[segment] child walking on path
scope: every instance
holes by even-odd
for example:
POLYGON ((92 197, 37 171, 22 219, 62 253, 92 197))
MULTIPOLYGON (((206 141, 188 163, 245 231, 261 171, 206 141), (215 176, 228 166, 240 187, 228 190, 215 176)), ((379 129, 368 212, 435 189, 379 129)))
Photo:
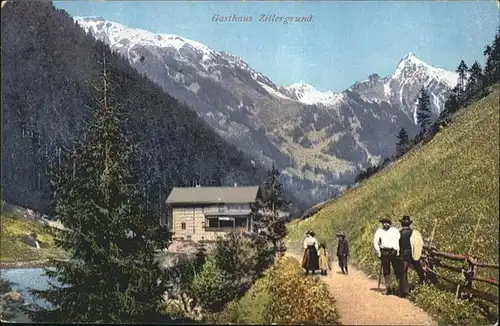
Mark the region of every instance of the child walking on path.
POLYGON ((331 265, 328 256, 328 251, 327 251, 325 243, 321 243, 319 247, 319 267, 321 271, 321 275, 327 275, 327 270, 331 270, 331 265))

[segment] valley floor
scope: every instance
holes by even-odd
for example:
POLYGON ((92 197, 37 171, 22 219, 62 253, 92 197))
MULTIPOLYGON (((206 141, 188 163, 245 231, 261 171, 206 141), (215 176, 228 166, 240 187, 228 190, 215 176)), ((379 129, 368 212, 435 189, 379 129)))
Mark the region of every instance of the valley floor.
MULTIPOLYGON (((327 276, 320 276, 334 296, 336 301, 335 305, 340 316, 340 322, 344 325, 438 325, 426 312, 412 304, 409 300, 393 296, 385 296, 382 291, 377 290, 377 285, 378 281, 370 278, 364 273, 349 265, 349 275, 342 275, 337 264, 332 264, 332 269, 327 276)), ((296 259, 300 262, 303 258, 299 255, 291 253, 286 254, 296 259)), ((385 290, 382 284, 381 289, 385 290)))

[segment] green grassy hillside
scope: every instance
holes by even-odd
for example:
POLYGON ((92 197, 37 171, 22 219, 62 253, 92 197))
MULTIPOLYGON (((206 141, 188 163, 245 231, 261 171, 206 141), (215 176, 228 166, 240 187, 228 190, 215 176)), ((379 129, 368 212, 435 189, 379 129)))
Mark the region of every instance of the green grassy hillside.
MULTIPOLYGON (((386 214, 396 221, 404 214, 410 215, 414 221, 413 226, 422 232, 424 238, 429 238, 435 223, 437 221, 433 242, 440 250, 460 254, 467 254, 473 242, 474 232, 479 216, 481 218, 478 231, 471 252, 483 261, 494 263, 498 263, 499 248, 498 244, 499 224, 499 108, 498 104, 499 90, 498 85, 490 95, 464 109, 452 124, 437 134, 429 143, 422 147, 409 152, 395 164, 350 190, 311 217, 305 220, 292 222, 289 226, 288 245, 290 249, 299 250, 304 234, 308 229, 314 229, 319 240, 326 241, 332 249, 336 244, 335 231, 345 230, 350 240, 352 261, 365 271, 373 275, 377 275, 379 266, 372 247, 372 238, 375 231, 379 226, 378 217, 386 214)), ((481 276, 489 276, 486 270, 479 270, 481 276)), ((490 276, 499 277, 497 271, 490 276)))
POLYGON ((2 213, 1 217, 0 260, 1 263, 26 263, 53 258, 65 258, 64 252, 54 246, 52 235, 38 222, 22 219, 10 213, 2 213), (40 249, 33 248, 26 244, 25 240, 32 232, 36 233, 38 241, 41 247, 40 249))

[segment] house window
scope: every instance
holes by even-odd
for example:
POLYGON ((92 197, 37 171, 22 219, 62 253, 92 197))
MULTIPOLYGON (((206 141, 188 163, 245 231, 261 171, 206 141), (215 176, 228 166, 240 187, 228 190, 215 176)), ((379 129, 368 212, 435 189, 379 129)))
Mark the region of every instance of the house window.
POLYGON ((236 218, 235 219, 235 227, 240 228, 246 228, 247 226, 247 218, 245 217, 242 218, 240 217, 236 218))
POLYGON ((233 228, 235 223, 234 218, 228 218, 223 217, 219 218, 219 224, 221 228, 233 228))
POLYGON ((208 220, 207 227, 210 228, 217 228, 219 226, 218 223, 218 218, 208 218, 210 219, 206 219, 208 220))
POLYGON ((181 229, 184 230, 186 229, 186 224, 187 223, 183 222, 181 224, 181 229))
POLYGON ((225 206, 223 205, 218 205, 218 212, 224 212, 225 210, 225 206))

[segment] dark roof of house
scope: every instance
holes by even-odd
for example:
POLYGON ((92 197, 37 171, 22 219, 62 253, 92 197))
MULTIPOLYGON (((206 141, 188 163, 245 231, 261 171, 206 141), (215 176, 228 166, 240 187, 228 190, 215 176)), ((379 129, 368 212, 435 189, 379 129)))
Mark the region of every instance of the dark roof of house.
POLYGON ((217 203, 250 203, 255 202, 259 190, 259 186, 249 186, 245 187, 191 187, 173 188, 166 201, 167 204, 194 203, 206 204, 217 203))

